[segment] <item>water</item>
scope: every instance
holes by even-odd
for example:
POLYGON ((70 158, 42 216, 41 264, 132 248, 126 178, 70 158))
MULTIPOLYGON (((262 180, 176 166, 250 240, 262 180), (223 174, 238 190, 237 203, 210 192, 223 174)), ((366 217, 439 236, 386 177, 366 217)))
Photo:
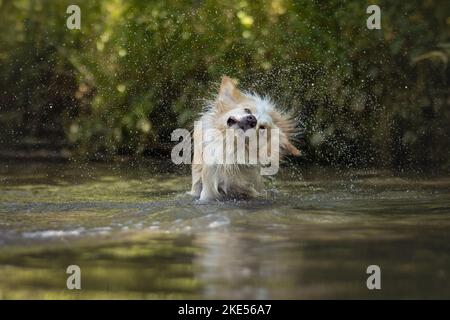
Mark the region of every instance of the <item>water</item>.
POLYGON ((145 298, 149 299, 172 298, 294 299, 313 298, 450 298, 450 177, 396 177, 385 171, 339 171, 319 168, 287 169, 270 186, 264 198, 249 201, 203 204, 193 202, 184 192, 190 188, 187 168, 162 168, 159 163, 127 164, 25 163, 1 162, 0 170, 0 298, 145 298), (82 272, 82 291, 66 290, 66 267, 73 264, 80 265, 82 272), (382 274, 382 290, 368 290, 366 286, 366 267, 373 264, 380 265, 382 274))

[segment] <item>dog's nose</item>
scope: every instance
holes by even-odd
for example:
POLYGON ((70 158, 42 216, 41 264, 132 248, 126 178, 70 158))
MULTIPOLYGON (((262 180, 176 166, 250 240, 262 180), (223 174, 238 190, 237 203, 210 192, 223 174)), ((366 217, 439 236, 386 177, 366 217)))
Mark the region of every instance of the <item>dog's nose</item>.
POLYGON ((256 127, 257 121, 256 117, 253 115, 247 115, 241 119, 239 123, 239 127, 245 131, 246 130, 256 127))
POLYGON ((248 115, 246 118, 246 120, 251 128, 254 128, 256 126, 257 122, 257 120, 255 116, 253 115, 248 115))

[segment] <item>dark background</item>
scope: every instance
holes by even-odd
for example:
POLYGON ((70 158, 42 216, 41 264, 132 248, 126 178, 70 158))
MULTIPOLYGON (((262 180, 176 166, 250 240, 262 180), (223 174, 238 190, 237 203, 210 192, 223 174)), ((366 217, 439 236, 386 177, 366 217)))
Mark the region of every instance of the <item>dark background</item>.
POLYGON ((54 157, 64 159, 110 160, 116 157, 166 157, 171 147, 170 132, 177 127, 191 128, 205 98, 211 98, 223 73, 240 80, 240 87, 270 95, 281 107, 294 110, 301 133, 299 146, 304 152, 302 162, 355 167, 386 167, 402 170, 449 171, 449 112, 450 2, 445 0, 401 1, 199 1, 57 1, 32 0, 0 0, 0 157, 54 157), (377 3, 381 9, 382 30, 368 30, 366 7, 377 3), (81 7, 81 30, 68 30, 66 9, 72 3, 81 7))

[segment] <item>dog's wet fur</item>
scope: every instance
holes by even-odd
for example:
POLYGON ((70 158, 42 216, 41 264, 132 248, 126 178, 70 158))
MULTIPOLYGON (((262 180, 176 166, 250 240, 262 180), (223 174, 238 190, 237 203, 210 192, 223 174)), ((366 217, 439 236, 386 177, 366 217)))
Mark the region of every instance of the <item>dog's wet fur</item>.
MULTIPOLYGON (((229 129, 240 129, 244 131, 250 130, 279 129, 279 150, 270 150, 270 142, 268 144, 270 152, 275 152, 280 158, 285 155, 290 154, 298 156, 300 152, 292 143, 295 132, 295 123, 289 115, 278 110, 270 98, 260 96, 254 93, 240 91, 236 86, 236 82, 227 76, 223 76, 218 94, 215 99, 209 102, 199 119, 202 129, 200 133, 194 131, 194 142, 200 138, 202 148, 216 144, 221 147, 224 143, 225 131, 229 129), (214 136, 209 129, 217 129, 213 132, 222 133, 214 136)), ((192 187, 190 194, 201 201, 236 199, 248 199, 258 196, 264 187, 263 179, 260 173, 260 164, 253 165, 243 164, 210 164, 194 162, 192 166, 192 187)), ((194 149, 194 160, 196 155, 194 149)))

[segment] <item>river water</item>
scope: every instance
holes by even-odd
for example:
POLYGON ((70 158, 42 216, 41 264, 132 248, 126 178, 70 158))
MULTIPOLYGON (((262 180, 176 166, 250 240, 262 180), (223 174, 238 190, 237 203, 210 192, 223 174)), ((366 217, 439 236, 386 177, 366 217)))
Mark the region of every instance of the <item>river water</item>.
POLYGON ((388 171, 358 170, 333 170, 325 168, 285 168, 276 180, 271 182, 265 195, 256 200, 203 204, 197 203, 184 193, 191 187, 188 168, 166 168, 155 162, 113 164, 30 162, 1 162, 0 167, 0 299, 27 298, 72 298, 203 299, 230 298, 234 299, 403 298, 450 298, 450 178, 409 175, 394 175, 388 171), (67 290, 66 285, 68 265, 79 265, 82 275, 81 290, 67 290), (368 265, 378 265, 381 270, 381 290, 367 290, 366 279, 370 276, 366 273, 368 265))

